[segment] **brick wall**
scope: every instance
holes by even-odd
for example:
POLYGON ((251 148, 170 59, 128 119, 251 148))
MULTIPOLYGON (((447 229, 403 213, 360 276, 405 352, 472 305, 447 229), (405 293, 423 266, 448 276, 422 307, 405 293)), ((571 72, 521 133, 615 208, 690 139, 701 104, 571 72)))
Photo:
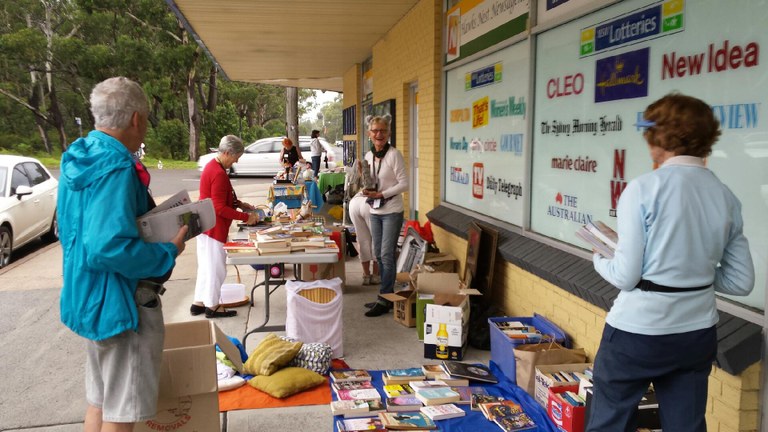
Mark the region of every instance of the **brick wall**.
MULTIPOLYGON (((534 312, 544 315, 568 334, 574 346, 584 348, 590 362, 597 351, 605 322, 606 311, 589 303, 510 263, 496 260, 494 279, 494 296, 506 315, 513 316, 532 316, 534 312)), ((710 376, 706 419, 709 432, 757 431, 759 419, 759 387, 761 372, 761 364, 755 363, 738 376, 734 376, 714 366, 710 376)), ((464 258, 466 251, 466 240, 433 225, 432 227, 436 243, 442 252, 448 252, 461 259, 459 274, 463 274, 464 258)))

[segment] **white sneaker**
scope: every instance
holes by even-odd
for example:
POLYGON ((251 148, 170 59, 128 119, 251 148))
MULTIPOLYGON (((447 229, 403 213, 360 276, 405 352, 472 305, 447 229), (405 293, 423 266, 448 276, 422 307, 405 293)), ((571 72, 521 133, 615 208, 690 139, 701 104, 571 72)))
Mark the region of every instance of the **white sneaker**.
POLYGON ((363 280, 362 285, 371 285, 372 279, 371 275, 363 275, 363 280))
POLYGON ((370 278, 370 284, 376 285, 381 283, 381 279, 379 275, 371 275, 370 278))

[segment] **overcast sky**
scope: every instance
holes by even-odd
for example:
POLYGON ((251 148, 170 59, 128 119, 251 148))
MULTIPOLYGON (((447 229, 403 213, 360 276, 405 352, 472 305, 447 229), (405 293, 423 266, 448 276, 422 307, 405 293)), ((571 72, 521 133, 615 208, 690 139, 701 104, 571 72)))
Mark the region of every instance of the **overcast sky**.
POLYGON ((315 90, 315 101, 317 104, 317 108, 314 110, 307 113, 304 117, 312 120, 316 119, 316 115, 320 107, 324 105, 325 103, 333 101, 334 99, 339 93, 331 91, 322 92, 318 90, 315 90))

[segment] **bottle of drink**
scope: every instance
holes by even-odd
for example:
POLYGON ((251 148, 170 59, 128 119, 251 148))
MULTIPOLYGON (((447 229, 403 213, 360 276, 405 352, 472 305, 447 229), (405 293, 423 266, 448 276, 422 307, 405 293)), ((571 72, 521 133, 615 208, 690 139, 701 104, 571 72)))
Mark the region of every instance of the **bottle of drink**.
POLYGON ((436 341, 437 345, 436 350, 436 357, 439 359, 448 359, 448 337, 449 337, 445 323, 440 323, 439 328, 436 334, 436 341))

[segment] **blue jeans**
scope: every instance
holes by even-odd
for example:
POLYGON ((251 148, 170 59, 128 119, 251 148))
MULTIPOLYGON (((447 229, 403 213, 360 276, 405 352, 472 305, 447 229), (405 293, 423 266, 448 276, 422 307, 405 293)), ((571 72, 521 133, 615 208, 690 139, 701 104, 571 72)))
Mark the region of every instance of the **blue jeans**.
POLYGON ((686 333, 652 336, 631 333, 616 329, 606 323, 598 352, 594 362, 593 396, 586 427, 586 432, 621 431, 636 431, 637 407, 649 384, 653 382, 659 406, 661 423, 663 431, 688 432, 706 432, 705 414, 708 388, 708 380, 717 349, 717 337, 715 327, 686 333))
POLYGON ((370 228, 372 239, 374 255, 378 263, 381 280, 380 294, 393 293, 396 274, 396 264, 395 253, 398 240, 404 219, 403 212, 398 213, 380 214, 370 214, 370 228))
POLYGON ((321 160, 321 156, 311 156, 311 160, 312 170, 314 171, 314 175, 317 177, 319 174, 321 160))

